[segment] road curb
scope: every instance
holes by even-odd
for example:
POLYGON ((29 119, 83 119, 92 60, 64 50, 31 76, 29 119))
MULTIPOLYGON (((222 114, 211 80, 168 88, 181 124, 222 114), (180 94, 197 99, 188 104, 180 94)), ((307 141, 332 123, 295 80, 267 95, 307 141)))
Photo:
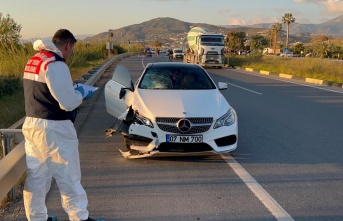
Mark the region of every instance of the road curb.
POLYGON ((262 75, 269 75, 276 76, 282 78, 298 80, 303 81, 309 83, 326 86, 341 88, 343 88, 343 84, 342 83, 338 83, 332 82, 325 80, 310 78, 308 78, 297 76, 287 74, 271 72, 263 70, 253 69, 254 68, 244 67, 234 66, 235 69, 241 69, 249 72, 253 72, 258 73, 262 75))

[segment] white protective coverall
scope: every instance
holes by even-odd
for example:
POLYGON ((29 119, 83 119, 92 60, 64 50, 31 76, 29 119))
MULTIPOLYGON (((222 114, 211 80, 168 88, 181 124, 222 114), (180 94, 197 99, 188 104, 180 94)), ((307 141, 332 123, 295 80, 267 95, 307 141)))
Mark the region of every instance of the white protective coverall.
MULTIPOLYGON (((71 120, 54 120, 44 119, 27 116, 23 125, 23 133, 25 137, 25 143, 27 170, 27 177, 23 193, 26 216, 29 221, 44 221, 48 218, 45 200, 46 195, 50 188, 51 180, 54 176, 61 195, 61 203, 70 220, 74 221, 79 220, 87 220, 89 214, 87 208, 88 202, 86 193, 80 182, 81 178, 77 133, 71 120)), ((43 77, 36 76, 36 78, 31 80, 36 80, 43 84, 45 83, 53 98, 57 101, 60 108, 65 111, 71 111, 78 107, 82 102, 82 96, 80 92, 74 90, 73 84, 68 66, 61 60, 47 64, 45 71, 41 68, 40 73, 43 77)), ((34 44, 34 49, 38 51, 44 50, 54 52, 62 57, 61 51, 50 41, 45 41, 37 40, 34 44)))

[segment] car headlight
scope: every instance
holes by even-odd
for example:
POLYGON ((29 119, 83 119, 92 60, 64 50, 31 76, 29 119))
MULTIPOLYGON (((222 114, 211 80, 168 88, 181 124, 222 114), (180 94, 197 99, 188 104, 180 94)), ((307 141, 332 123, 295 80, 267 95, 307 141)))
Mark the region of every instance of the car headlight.
POLYGON ((217 120, 214 125, 213 129, 219 128, 223 126, 228 126, 232 125, 235 121, 235 115, 232 109, 230 108, 223 116, 218 119, 217 120))
POLYGON ((147 118, 143 116, 138 114, 137 112, 135 115, 135 118, 134 123, 141 125, 147 126, 152 128, 154 127, 150 119, 147 118))

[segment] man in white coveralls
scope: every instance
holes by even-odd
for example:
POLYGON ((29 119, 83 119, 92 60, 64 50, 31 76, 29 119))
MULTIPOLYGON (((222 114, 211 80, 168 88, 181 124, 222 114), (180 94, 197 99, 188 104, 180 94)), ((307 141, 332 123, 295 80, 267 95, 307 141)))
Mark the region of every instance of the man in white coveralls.
POLYGON ((89 97, 93 92, 85 93, 82 86, 74 89, 72 80, 69 69, 65 62, 72 54, 74 46, 77 40, 69 30, 61 29, 54 34, 52 41, 40 40, 35 41, 33 47, 38 53, 29 59, 25 67, 23 78, 26 117, 23 127, 23 133, 25 137, 25 143, 27 170, 27 177, 23 193, 26 216, 29 221, 55 221, 58 219, 53 216, 48 216, 47 209, 45 202, 46 195, 50 187, 52 177, 54 177, 58 186, 61 196, 62 205, 70 220, 75 221, 85 220, 90 221, 95 221, 89 217, 87 195, 80 182, 81 176, 78 147, 78 138, 73 124, 76 114, 76 108, 82 103, 82 99, 89 97))

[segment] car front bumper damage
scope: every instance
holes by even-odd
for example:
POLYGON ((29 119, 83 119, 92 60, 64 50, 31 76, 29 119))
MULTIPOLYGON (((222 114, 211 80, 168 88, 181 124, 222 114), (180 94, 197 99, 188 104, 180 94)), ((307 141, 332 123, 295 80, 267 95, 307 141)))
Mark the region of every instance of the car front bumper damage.
POLYGON ((217 154, 230 152, 236 149, 238 140, 237 117, 233 125, 228 126, 224 126, 213 130, 213 124, 208 131, 201 133, 190 135, 202 135, 204 140, 200 143, 171 143, 167 142, 166 137, 172 133, 161 130, 157 125, 156 122, 153 122, 154 127, 153 128, 143 125, 135 123, 135 116, 131 119, 127 120, 126 115, 130 111, 126 111, 119 119, 114 129, 112 129, 112 133, 120 131, 124 138, 131 141, 131 143, 128 148, 128 151, 124 151, 118 148, 122 155, 126 158, 131 159, 149 157, 158 154, 167 155, 186 154, 194 154, 215 153, 217 154))

